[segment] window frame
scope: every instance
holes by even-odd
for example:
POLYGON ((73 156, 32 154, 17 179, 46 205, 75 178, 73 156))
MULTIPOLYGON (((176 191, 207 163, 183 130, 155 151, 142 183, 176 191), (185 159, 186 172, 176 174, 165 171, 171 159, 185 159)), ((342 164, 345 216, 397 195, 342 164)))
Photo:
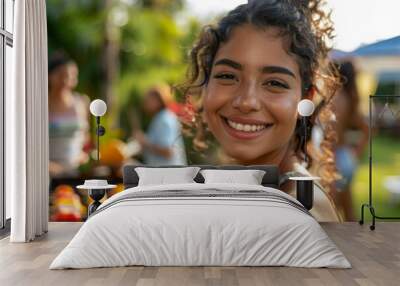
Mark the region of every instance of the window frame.
MULTIPOLYGON (((10 15, 14 20, 15 13, 15 0, 0 0, 0 11, 1 15, 0 28, 0 98, 0 236, 6 235, 10 229, 10 219, 6 219, 6 200, 5 177, 5 130, 6 126, 5 119, 5 109, 6 83, 5 79, 6 73, 6 46, 13 48, 13 34, 6 30, 6 1, 11 1, 13 6, 13 10, 14 15, 10 15)), ((15 29, 12 27, 12 31, 15 29)), ((8 14, 7 17, 10 17, 8 14)))

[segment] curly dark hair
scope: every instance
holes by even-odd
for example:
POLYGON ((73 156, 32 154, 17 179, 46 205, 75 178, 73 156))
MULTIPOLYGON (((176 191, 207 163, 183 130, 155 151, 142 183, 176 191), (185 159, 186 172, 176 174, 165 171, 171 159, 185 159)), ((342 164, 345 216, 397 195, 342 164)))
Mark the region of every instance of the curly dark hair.
MULTIPOLYGON (((309 142, 302 142, 300 134, 300 122, 298 121, 292 142, 296 155, 299 159, 303 158, 305 151, 313 160, 309 161, 309 169, 313 161, 319 162, 318 173, 322 178, 324 187, 329 188, 337 178, 332 149, 336 139, 333 125, 335 120, 330 105, 331 98, 335 93, 339 83, 337 71, 328 59, 329 47, 326 41, 333 38, 333 27, 329 14, 322 9, 326 1, 312 0, 249 0, 248 4, 240 5, 231 11, 214 25, 205 26, 190 53, 190 64, 187 75, 187 81, 182 87, 187 100, 193 102, 193 98, 199 99, 194 104, 195 108, 194 117, 190 125, 196 129, 196 134, 202 136, 201 125, 201 115, 202 109, 201 94, 202 88, 208 84, 215 56, 221 44, 229 41, 232 30, 236 27, 249 24, 261 29, 272 27, 278 27, 281 36, 289 40, 288 53, 294 56, 298 63, 302 82, 302 98, 306 97, 313 93, 313 99, 317 106, 316 110, 310 119, 311 125, 317 123, 324 128, 324 139, 319 149, 313 148, 309 142)), ((194 136, 194 146, 208 146, 200 141, 198 136, 194 136)))

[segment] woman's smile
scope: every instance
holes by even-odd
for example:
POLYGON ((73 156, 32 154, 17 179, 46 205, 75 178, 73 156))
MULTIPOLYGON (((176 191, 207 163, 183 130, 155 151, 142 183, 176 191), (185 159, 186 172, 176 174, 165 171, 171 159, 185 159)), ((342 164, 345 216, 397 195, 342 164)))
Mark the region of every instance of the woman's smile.
POLYGON ((234 116, 226 116, 220 115, 222 125, 226 132, 231 136, 237 139, 249 140, 258 138, 263 135, 272 128, 274 124, 272 123, 250 118, 234 116))

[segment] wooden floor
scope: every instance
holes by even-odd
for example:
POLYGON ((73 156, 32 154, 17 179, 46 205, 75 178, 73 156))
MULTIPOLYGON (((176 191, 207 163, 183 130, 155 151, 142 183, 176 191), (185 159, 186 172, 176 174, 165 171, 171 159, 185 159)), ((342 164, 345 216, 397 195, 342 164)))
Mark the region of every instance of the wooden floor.
POLYGON ((229 286, 240 285, 252 286, 271 285, 376 285, 388 286, 393 285, 400 285, 400 222, 378 222, 376 230, 370 232, 368 225, 360 226, 356 223, 334 224, 322 224, 325 230, 343 252, 352 264, 353 268, 348 270, 330 269, 311 269, 280 267, 137 267, 109 268, 78 270, 48 270, 49 264, 73 236, 82 224, 76 223, 50 223, 49 233, 43 237, 29 244, 10 244, 8 238, 0 240, 0 286, 30 285, 74 286, 93 285, 133 285, 142 286, 165 285, 169 286, 190 285, 225 285, 229 286))

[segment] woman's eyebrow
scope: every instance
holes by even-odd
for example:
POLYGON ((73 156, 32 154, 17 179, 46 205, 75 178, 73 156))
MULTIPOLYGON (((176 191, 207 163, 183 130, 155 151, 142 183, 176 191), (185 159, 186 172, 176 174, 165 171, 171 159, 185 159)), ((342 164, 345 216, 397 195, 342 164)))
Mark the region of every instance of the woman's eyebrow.
POLYGON ((241 64, 232 60, 225 58, 224 58, 215 62, 214 66, 221 65, 226 65, 231 67, 235 69, 242 70, 243 68, 241 64))
POLYGON ((290 70, 284 67, 278 66, 266 66, 261 69, 262 73, 280 73, 292 76, 294 78, 296 78, 295 74, 290 70))
MULTIPOLYGON (((264 73, 280 73, 292 76, 294 78, 296 78, 295 74, 290 70, 284 67, 278 66, 266 66, 261 68, 261 72, 264 73)), ((233 68, 238 70, 242 70, 243 66, 239 63, 235 61, 225 58, 224 58, 215 62, 214 66, 221 65, 225 65, 233 68)))

